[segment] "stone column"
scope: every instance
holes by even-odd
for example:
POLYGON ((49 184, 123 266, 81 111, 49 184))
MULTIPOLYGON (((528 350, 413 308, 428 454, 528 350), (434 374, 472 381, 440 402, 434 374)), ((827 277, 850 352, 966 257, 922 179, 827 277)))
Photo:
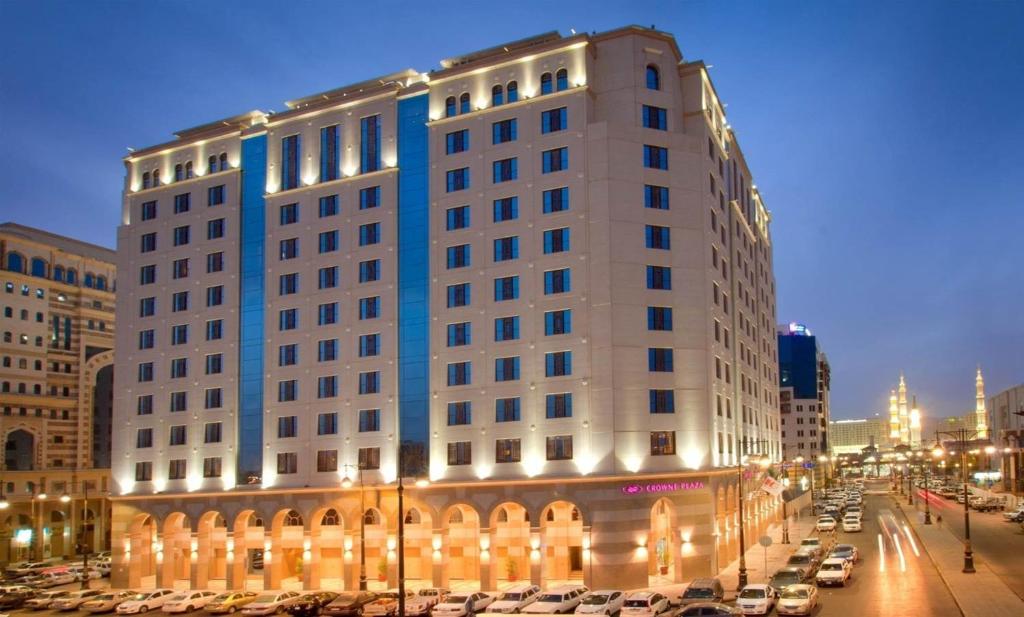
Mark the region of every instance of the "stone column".
POLYGON ((538 585, 542 585, 542 566, 546 549, 546 544, 543 539, 543 530, 539 527, 531 527, 530 532, 530 544, 528 548, 528 557, 531 583, 538 585), (535 544, 538 548, 535 550, 532 548, 535 544))
POLYGON ((448 528, 439 530, 435 530, 431 539, 432 553, 431 552, 432 575, 432 583, 435 587, 444 588, 448 588, 449 582, 448 568, 445 565, 449 558, 450 554, 450 538, 448 528), (439 558, 435 557, 433 549, 435 538, 440 540, 440 546, 437 550, 439 558))

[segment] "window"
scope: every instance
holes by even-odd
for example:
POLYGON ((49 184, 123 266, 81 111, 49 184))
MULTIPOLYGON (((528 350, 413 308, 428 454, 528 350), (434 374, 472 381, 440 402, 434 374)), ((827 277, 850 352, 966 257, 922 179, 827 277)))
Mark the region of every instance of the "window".
POLYGON ((670 250, 670 228, 661 226, 647 225, 645 228, 645 238, 646 248, 653 249, 670 250))
POLYGON ((566 435, 564 436, 554 436, 546 438, 546 456, 547 460, 570 460, 573 458, 572 435, 566 435))
POLYGON ((213 354, 209 354, 205 356, 205 374, 209 375, 220 374, 222 373, 223 365, 223 358, 221 353, 217 353, 213 354))
POLYGON ((448 426, 465 425, 471 424, 471 403, 468 401, 461 401, 459 402, 449 402, 447 407, 448 411, 448 426))
POLYGON ((549 394, 545 396, 546 414, 546 418, 551 419, 572 417, 572 397, 571 393, 559 393, 557 394, 549 394))
POLYGON ((521 461, 521 440, 517 438, 515 439, 499 439, 495 441, 495 463, 516 463, 521 461))
POLYGON ((542 134, 550 133, 565 130, 567 127, 567 107, 543 111, 541 115, 541 128, 542 134))
POLYGON ((337 376, 330 375, 332 376, 322 376, 318 377, 317 399, 333 398, 336 397, 338 392, 337 383, 337 376))
POLYGON ((157 215, 157 201, 149 201, 141 204, 141 208, 140 217, 142 221, 145 221, 155 219, 157 215))
POLYGON ((155 251, 157 246, 157 234, 154 232, 143 234, 140 238, 140 252, 145 253, 155 251))
POLYGON ((223 302, 223 286, 218 285, 206 288, 206 303, 207 307, 220 306, 223 302))
POLYGON ((658 68, 653 65, 648 65, 646 68, 646 88, 652 90, 660 90, 660 76, 658 68))
POLYGON ((221 457, 207 457, 203 459, 203 478, 219 478, 222 474, 222 461, 221 457))
POLYGON ((519 276, 509 276, 495 279, 494 300, 498 301, 513 300, 519 297, 519 276))
POLYGON ((298 388, 298 384, 296 380, 278 381, 278 402, 288 402, 297 400, 298 388))
POLYGON ((381 200, 381 191, 380 186, 374 186, 360 189, 360 204, 359 209, 364 210, 379 207, 381 200))
POLYGON ((321 232, 318 237, 319 253, 321 254, 338 251, 339 246, 339 230, 330 230, 332 231, 321 232))
POLYGON ((337 323, 338 307, 338 303, 326 303, 318 305, 318 326, 330 325, 337 323))
POLYGON ((545 335, 548 336, 567 334, 571 333, 572 329, 571 322, 571 315, 572 311, 569 309, 553 311, 545 312, 545 335))
POLYGON ((542 154, 542 173, 550 173, 564 170, 568 168, 568 148, 563 147, 545 151, 542 154))
POLYGON ((152 481, 152 462, 137 462, 135 466, 135 481, 140 482, 152 481))
POLYGON ((359 432, 376 432, 380 430, 380 409, 364 409, 359 411, 359 432))
POLYGON ((668 152, 666 148, 650 145, 643 145, 643 161, 644 167, 648 168, 666 170, 668 169, 668 152))
POLYGON ((171 426, 169 433, 169 446, 185 445, 187 441, 187 428, 183 425, 178 425, 176 426, 171 426))
POLYGON ((471 343, 471 326, 469 322, 456 323, 448 324, 447 329, 447 347, 454 347, 467 345, 471 343))
POLYGON ((568 89, 569 85, 568 84, 567 69, 561 67, 556 73, 556 91, 562 91, 568 89))
POLYGON ((470 207, 467 205, 447 209, 446 214, 446 230, 451 231, 470 227, 470 207))
POLYGON ((509 81, 506 86, 506 95, 508 103, 512 103, 518 101, 518 89, 516 81, 509 81))
POLYGON ((495 409, 496 417, 496 422, 520 421, 520 400, 518 396, 513 398, 506 398, 496 399, 495 409))
POLYGON ((206 269, 207 273, 214 273, 223 271, 224 265, 224 256, 223 252, 216 252, 207 254, 207 262, 206 269))
POLYGON ((668 210, 669 208, 669 191, 667 187, 651 185, 645 185, 644 190, 644 204, 646 208, 668 210))
POLYGON ((364 470, 375 469, 379 469, 380 465, 380 450, 376 447, 371 448, 359 448, 357 462, 359 468, 364 470))
POLYGON ((455 308, 470 305, 470 283, 453 284, 447 287, 447 308, 455 308))
POLYGON ((155 283, 156 279, 156 265, 145 265, 140 268, 140 285, 145 285, 155 283))
POLYGON ((504 104, 503 95, 503 90, 502 85, 498 84, 492 87, 492 100, 491 102, 492 106, 496 106, 504 104))
POLYGON ((339 271, 338 266, 329 266, 331 267, 320 268, 318 271, 318 289, 329 289, 337 287, 339 280, 339 271))
POLYGON ((365 261, 359 263, 359 283, 365 283, 379 280, 380 276, 380 260, 377 259, 365 261))
POLYGON ((280 182, 282 190, 288 190, 297 188, 299 184, 300 142, 300 135, 292 135, 282 139, 281 146, 280 166, 281 168, 281 178, 280 182))
POLYGON ((137 415, 151 415, 153 411, 153 399, 152 395, 142 395, 137 398, 137 415))
POLYGON ((647 311, 648 325, 648 330, 655 331, 670 331, 673 329, 672 318, 672 307, 648 307, 647 311))
POLYGON ((154 347, 155 339, 155 335, 154 330, 150 329, 139 331, 139 336, 138 349, 142 350, 147 349, 151 349, 154 347))
POLYGON ((550 73, 543 73, 540 80, 541 86, 541 95, 551 94, 553 91, 553 86, 552 77, 550 73))
POLYGON ((318 341, 318 362, 328 362, 337 360, 338 343, 337 339, 327 339, 318 341))
POLYGON ((496 145, 511 142, 517 140, 517 120, 513 118, 492 123, 492 144, 496 145))
POLYGON ((173 242, 174 246, 181 246, 189 244, 190 240, 190 227, 186 225, 177 227, 173 230, 173 242))
POLYGON ((517 236, 511 236, 509 237, 494 239, 494 261, 497 262, 517 259, 519 255, 519 245, 517 236))
POLYGON ((673 372, 673 350, 670 348, 648 348, 648 363, 650 372, 673 372))
POLYGON ((510 356, 512 357, 495 358, 495 381, 499 382, 519 380, 520 376, 520 358, 517 356, 510 356))
POLYGON ((544 254, 550 254, 564 252, 570 249, 569 233, 569 228, 560 228, 545 231, 543 236, 544 246, 544 254))
POLYGON ((517 219, 518 217, 518 197, 508 197, 493 201, 493 222, 500 222, 517 219))
POLYGON ((544 281, 545 295, 564 293, 571 291, 570 274, 570 268, 547 271, 544 274, 544 281))
POLYGON ((559 352, 550 352, 545 354, 545 377, 565 376, 572 374, 572 351, 561 351, 559 352))
POLYGON ((473 110, 471 108, 470 97, 468 93, 464 93, 460 95, 459 102, 459 113, 462 114, 468 113, 473 110))
POLYGON ((218 409, 222 407, 223 401, 222 388, 209 388, 204 390, 204 409, 218 409))
POLYGON ((219 185, 208 188, 208 206, 215 206, 223 204, 225 200, 225 185, 219 185))
POLYGON ((290 238, 279 241, 279 260, 286 260, 293 259, 298 257, 298 238, 290 238))
POLYGON ((361 119, 361 173, 367 173, 376 171, 381 168, 380 127, 380 115, 366 117, 361 119))
POLYGON ((279 275, 279 295, 290 295, 298 293, 298 285, 299 281, 297 273, 290 273, 288 274, 279 275))
POLYGON ((297 358, 298 352, 296 344, 288 344, 279 346, 278 363, 279 367, 290 366, 297 364, 297 358))
POLYGON ((469 133, 468 129, 451 132, 446 134, 446 154, 450 155, 453 154, 463 152, 469 149, 469 133))
POLYGON ((317 472, 336 472, 338 468, 338 452, 335 448, 328 450, 321 450, 317 451, 317 472))
POLYGON ((447 444, 448 460, 448 465, 454 466, 459 465, 472 465, 472 444, 468 441, 461 442, 453 442, 447 444))
POLYGON ((277 471, 278 475, 293 474, 297 473, 297 453, 287 452, 289 453, 277 453, 277 471))
POLYGON ((323 218, 337 215, 339 211, 338 195, 330 195, 319 198, 319 217, 323 218))
POLYGON ((462 245, 452 246, 447 248, 447 269, 454 269, 470 266, 470 244, 464 244, 462 245))
POLYGON ((559 188, 543 191, 543 212, 548 213, 564 211, 569 209, 569 190, 566 186, 559 188))
POLYGON ((364 224, 359 226, 359 245, 364 246, 376 244, 380 242, 381 235, 379 222, 364 224))
POLYGON ((298 223, 299 218, 299 213, 298 204, 287 204, 279 207, 279 220, 281 226, 298 223))
POLYGON ((362 395, 367 394, 375 394, 379 393, 380 383, 380 376, 378 371, 371 371, 369 372, 364 372, 359 374, 359 388, 358 392, 362 395))
POLYGON ((675 438, 675 431, 653 431, 650 436, 651 438, 651 455, 676 455, 675 438))
POLYGON ((189 267, 189 258, 185 258, 174 260, 172 264, 172 279, 179 279, 188 277, 189 267))
POLYGON ((174 213, 179 214, 187 212, 190 210, 190 193, 185 193, 183 194, 175 195, 174 200, 174 213))
POLYGON ((360 335, 359 340, 359 348, 358 353, 359 357, 373 357, 379 355, 380 351, 380 334, 376 333, 372 334, 360 335))
POLYGON ((470 176, 469 167, 464 168, 449 170, 446 175, 446 191, 450 193, 463 190, 469 188, 469 178, 470 176))
POLYGON ((177 378, 185 378, 188 374, 188 362, 187 358, 176 358, 171 360, 170 369, 170 376, 172 379, 177 378))
POLYGON ((646 105, 642 106, 642 123, 643 127, 663 131, 667 130, 667 111, 663 108, 646 105))
POLYGON ((649 412, 652 414, 675 413, 674 400, 674 390, 665 390, 653 389, 649 391, 649 412))
POLYGON ((188 325, 186 324, 172 326, 171 333, 171 344, 175 345, 188 344, 188 325))
POLYGON ((338 124, 320 128, 320 182, 326 182, 338 179, 340 166, 339 161, 340 131, 338 124))
POLYGON ((361 320, 374 319, 380 316, 380 296, 375 296, 373 297, 361 298, 359 301, 359 319, 361 320))
POLYGON ((147 317, 155 315, 155 298, 153 297, 140 298, 139 309, 139 317, 147 317))
POLYGON ((647 288, 659 290, 671 290, 671 267, 655 266, 647 265, 647 288))
POLYGON ((328 413, 322 413, 318 415, 317 435, 333 435, 338 433, 338 416, 337 412, 330 412, 328 413))
POLYGON ((453 95, 446 98, 445 105, 445 117, 452 117, 457 114, 456 99, 453 95))
POLYGON ((469 385, 471 382, 471 362, 459 362, 457 363, 451 363, 447 365, 447 386, 469 385))
POLYGON ((136 448, 151 448, 153 443, 152 436, 152 428, 145 428, 137 430, 136 448))
POLYGON ((283 416, 278 417, 277 426, 277 434, 278 438, 292 438, 297 436, 297 431, 298 425, 297 416, 283 416))

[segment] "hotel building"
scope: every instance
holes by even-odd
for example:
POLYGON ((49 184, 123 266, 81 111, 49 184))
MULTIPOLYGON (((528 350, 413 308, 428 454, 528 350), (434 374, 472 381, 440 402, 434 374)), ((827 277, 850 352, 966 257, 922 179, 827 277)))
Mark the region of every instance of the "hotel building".
POLYGON ((818 481, 825 480, 825 466, 818 464, 817 457, 829 454, 828 432, 830 417, 830 365, 815 336, 803 324, 792 323, 778 326, 778 350, 782 456, 787 462, 802 457, 808 464, 813 465, 818 481))
POLYGON ((2 307, 0 351, 0 426, 4 447, 0 484, 0 564, 23 560, 76 555, 78 544, 97 551, 106 547, 109 521, 109 482, 113 374, 115 253, 109 249, 13 223, 0 224, 0 303, 2 307))
POLYGON ((176 133, 176 139, 128 155, 118 242, 119 316, 114 453, 114 584, 251 588, 355 588, 363 571, 372 586, 396 583, 397 526, 404 519, 406 576, 412 584, 496 588, 514 580, 582 580, 593 586, 637 587, 713 574, 738 555, 738 493, 744 492, 748 543, 776 514, 776 502, 758 489, 758 469, 738 466, 744 452, 780 459, 774 285, 769 217, 703 62, 685 61, 670 34, 628 26, 601 34, 545 34, 447 60, 430 73, 409 70, 292 101, 284 113, 251 112, 176 133), (405 512, 397 512, 398 476, 405 478, 405 512))

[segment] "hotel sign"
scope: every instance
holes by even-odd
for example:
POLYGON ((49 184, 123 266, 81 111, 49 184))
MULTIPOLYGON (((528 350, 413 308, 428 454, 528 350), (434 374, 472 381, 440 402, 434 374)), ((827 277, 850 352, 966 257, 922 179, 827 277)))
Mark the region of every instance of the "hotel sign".
POLYGON ((676 482, 662 482, 632 483, 624 485, 621 489, 622 493, 626 495, 655 494, 704 489, 705 485, 703 481, 678 481, 676 482))

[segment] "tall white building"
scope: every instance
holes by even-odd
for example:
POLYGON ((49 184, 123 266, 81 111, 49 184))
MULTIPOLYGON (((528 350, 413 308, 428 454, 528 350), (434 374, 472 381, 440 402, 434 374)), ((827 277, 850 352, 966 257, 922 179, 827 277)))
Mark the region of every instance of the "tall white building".
MULTIPOLYGON (((201 586, 353 587, 361 576, 394 583, 397 476, 431 481, 406 491, 406 577, 445 585, 454 579, 477 581, 487 590, 506 580, 586 579, 590 584, 647 585, 651 576, 674 582, 714 572, 735 554, 736 465, 744 452, 780 458, 774 284, 769 216, 703 62, 684 60, 672 36, 642 27, 589 35, 546 34, 450 59, 429 74, 408 70, 289 102, 283 113, 251 112, 177 133, 174 141, 135 151, 128 158, 117 261, 121 271, 115 416, 115 582, 133 587, 188 579, 201 586)), ((747 486, 750 530, 762 528, 775 511, 752 477, 747 486)))

